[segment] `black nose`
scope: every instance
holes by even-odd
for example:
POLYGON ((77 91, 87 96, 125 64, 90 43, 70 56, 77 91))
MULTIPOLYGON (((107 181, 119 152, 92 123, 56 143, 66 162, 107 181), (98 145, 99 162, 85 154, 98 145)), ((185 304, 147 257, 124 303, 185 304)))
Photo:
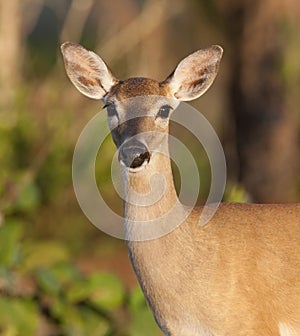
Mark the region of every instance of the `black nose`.
POLYGON ((119 153, 119 161, 121 161, 128 167, 133 168, 137 168, 141 166, 145 161, 149 162, 150 158, 150 154, 146 146, 140 142, 138 141, 128 141, 120 148, 119 153))

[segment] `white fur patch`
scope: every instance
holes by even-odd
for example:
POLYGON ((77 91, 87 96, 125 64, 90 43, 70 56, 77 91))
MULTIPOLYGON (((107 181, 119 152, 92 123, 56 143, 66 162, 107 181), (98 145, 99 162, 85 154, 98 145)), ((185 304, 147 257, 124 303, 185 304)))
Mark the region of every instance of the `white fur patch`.
POLYGON ((288 325, 284 323, 279 323, 279 328, 280 336, 300 336, 300 331, 298 330, 297 332, 295 329, 288 325))

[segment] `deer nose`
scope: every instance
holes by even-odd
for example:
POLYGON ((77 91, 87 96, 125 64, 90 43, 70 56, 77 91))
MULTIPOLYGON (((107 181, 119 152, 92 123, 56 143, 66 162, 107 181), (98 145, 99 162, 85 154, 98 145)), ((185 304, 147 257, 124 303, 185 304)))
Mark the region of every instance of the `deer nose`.
POLYGON ((128 141, 124 144, 123 144, 119 151, 119 161, 123 163, 129 168, 137 168, 141 166, 145 161, 149 162, 150 158, 150 154, 146 146, 142 143, 138 141, 128 141))

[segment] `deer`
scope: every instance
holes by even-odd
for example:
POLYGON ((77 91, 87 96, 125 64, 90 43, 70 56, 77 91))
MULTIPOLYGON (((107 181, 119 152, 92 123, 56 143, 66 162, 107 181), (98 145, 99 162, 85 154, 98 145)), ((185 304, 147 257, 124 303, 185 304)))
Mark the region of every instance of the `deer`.
POLYGON ((78 44, 65 42, 61 47, 67 75, 76 88, 85 96, 101 101, 107 109, 109 128, 118 152, 118 159, 121 167, 124 192, 124 227, 130 260, 145 297, 158 325, 164 334, 170 336, 300 336, 300 203, 280 204, 221 203, 213 217, 204 225, 199 225, 199 217, 205 206, 191 208, 186 217, 182 216, 186 211, 186 206, 180 203, 175 189, 168 147, 169 127, 170 116, 182 101, 190 101, 198 98, 208 90, 217 75, 223 51, 221 47, 216 45, 196 51, 183 59, 166 79, 160 82, 149 78, 137 77, 120 80, 116 78, 103 60, 95 53, 78 44), (160 234, 152 239, 140 239, 138 222, 150 226, 152 222, 158 223, 158 227, 167 228, 166 234, 160 234), (164 191, 159 197, 144 199, 153 190, 160 189, 161 181, 153 178, 157 173, 164 178, 164 191), (182 222, 170 231, 167 225, 178 217, 183 218, 182 222), (171 211, 172 216, 164 216, 171 211))

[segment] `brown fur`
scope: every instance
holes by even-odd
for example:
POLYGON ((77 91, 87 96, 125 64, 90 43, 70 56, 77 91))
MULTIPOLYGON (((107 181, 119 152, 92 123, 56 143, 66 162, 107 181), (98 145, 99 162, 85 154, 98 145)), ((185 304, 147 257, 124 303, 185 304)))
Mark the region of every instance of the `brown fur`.
POLYGON ((168 126, 156 120, 155 114, 165 102, 154 97, 165 96, 172 108, 176 108, 175 96, 180 100, 191 100, 197 98, 207 90, 216 76, 223 49, 217 46, 195 52, 181 61, 175 71, 162 83, 147 78, 133 78, 117 82, 101 59, 77 45, 67 43, 62 46, 68 75, 76 87, 84 94, 92 98, 101 99, 121 111, 111 111, 118 114, 118 124, 111 133, 118 148, 135 136, 139 136, 150 155, 150 159, 140 172, 130 172, 126 167, 123 172, 124 192, 126 196, 124 204, 125 223, 130 257, 141 286, 157 321, 167 336, 283 336, 300 335, 300 204, 280 205, 237 204, 221 204, 213 218, 204 226, 199 226, 199 218, 203 208, 192 209, 187 219, 167 234, 152 240, 137 241, 131 240, 140 229, 140 221, 144 221, 143 230, 152 229, 152 220, 156 218, 162 233, 187 209, 178 200, 174 186, 167 140, 168 126), (161 189, 162 183, 154 178, 157 174, 165 177, 165 191, 156 202, 141 205, 135 202, 155 190, 161 189), (175 206, 171 219, 163 220, 163 215, 175 206), (125 99, 147 95, 147 99, 130 101, 125 99), (127 117, 140 111, 147 112, 144 116, 138 115, 132 119, 127 117), (78 60, 86 65, 82 68, 73 69, 78 60), (143 132, 156 131, 156 136, 146 137, 143 132), (89 82, 99 80, 98 86, 92 87, 89 82))
POLYGON ((115 96, 118 101, 123 101, 122 100, 139 96, 147 96, 151 95, 164 96, 169 96, 170 94, 168 88, 168 86, 155 80, 147 78, 139 77, 131 78, 119 82, 115 87, 114 86, 108 96, 115 96))
MULTIPOLYGON (((193 210, 187 220, 172 232, 158 239, 140 242, 128 242, 131 259, 142 288, 160 326, 168 335, 198 335, 202 335, 233 336, 279 336, 279 323, 286 323, 300 330, 300 204, 271 205, 228 203, 222 203, 208 224, 201 228, 198 223, 200 214, 203 208, 197 208, 193 210), (185 333, 186 323, 192 328, 185 333)), ((166 156, 159 156, 142 173, 130 175, 130 183, 133 190, 141 194, 149 192, 150 183, 149 178, 156 171, 167 177, 167 187, 163 199, 149 207, 135 207, 125 203, 126 217, 136 220, 149 220, 163 215, 177 201, 169 160, 166 156)))

